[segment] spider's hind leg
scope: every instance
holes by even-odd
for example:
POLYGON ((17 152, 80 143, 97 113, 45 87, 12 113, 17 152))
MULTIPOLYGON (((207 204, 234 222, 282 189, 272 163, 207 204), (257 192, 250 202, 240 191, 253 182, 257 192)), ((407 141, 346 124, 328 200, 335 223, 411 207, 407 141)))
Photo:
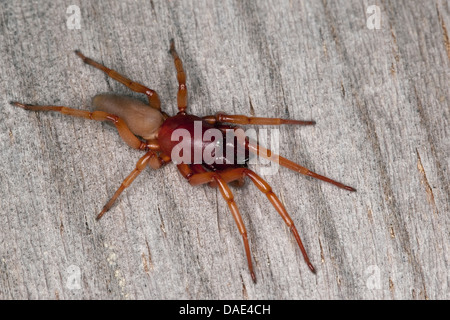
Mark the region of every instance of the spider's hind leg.
POLYGON ((116 70, 110 69, 103 65, 97 62, 92 59, 85 56, 78 50, 74 51, 83 61, 85 63, 104 72, 110 77, 115 80, 123 84, 128 87, 132 91, 145 94, 148 97, 149 105, 154 108, 160 110, 160 100, 158 95, 155 90, 150 89, 139 83, 133 81, 127 78, 120 74, 116 70))
POLYGON ((133 148, 142 150, 146 148, 146 144, 134 135, 122 119, 115 115, 111 114, 101 111, 92 111, 94 112, 61 106, 37 105, 24 104, 17 102, 11 102, 12 105, 16 106, 26 110, 37 111, 53 111, 61 113, 67 115, 75 117, 79 117, 92 120, 101 121, 109 121, 113 123, 116 127, 120 136, 129 146, 133 148))

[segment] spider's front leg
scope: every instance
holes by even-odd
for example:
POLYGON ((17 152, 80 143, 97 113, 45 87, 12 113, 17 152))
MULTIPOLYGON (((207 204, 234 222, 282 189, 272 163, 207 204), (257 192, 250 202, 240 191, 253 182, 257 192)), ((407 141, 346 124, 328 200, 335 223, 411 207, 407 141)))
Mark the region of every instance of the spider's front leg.
MULTIPOLYGON (((309 121, 274 118, 249 117, 242 115, 230 115, 222 113, 218 113, 213 116, 206 116, 201 119, 211 124, 215 124, 218 127, 228 127, 224 125, 220 123, 229 123, 241 125, 281 125, 285 124, 298 125, 315 125, 315 121, 309 121)), ((279 163, 280 165, 304 175, 312 177, 332 184, 340 188, 354 192, 356 189, 324 176, 318 174, 310 170, 279 155, 275 154, 271 151, 261 146, 255 142, 250 143, 247 140, 245 147, 246 149, 255 154, 263 157, 271 161, 279 163)))
POLYGON ((214 124, 218 122, 221 123, 229 123, 243 125, 281 125, 285 124, 292 125, 314 125, 317 123, 314 121, 310 121, 287 119, 278 118, 256 117, 250 117, 243 115, 231 115, 219 112, 215 114, 217 115, 203 117, 203 119, 209 123, 214 124))

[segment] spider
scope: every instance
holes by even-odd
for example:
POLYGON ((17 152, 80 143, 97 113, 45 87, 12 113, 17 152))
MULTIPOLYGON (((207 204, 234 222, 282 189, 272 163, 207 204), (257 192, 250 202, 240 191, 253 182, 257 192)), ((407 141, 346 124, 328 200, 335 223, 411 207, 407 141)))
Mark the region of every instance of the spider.
MULTIPOLYGON (((186 83, 186 77, 181 60, 175 49, 174 39, 170 39, 170 52, 174 62, 178 80, 177 104, 179 112, 174 116, 169 116, 161 110, 159 97, 156 91, 129 79, 115 71, 83 55, 80 51, 76 50, 76 54, 85 63, 104 72, 113 79, 123 84, 134 92, 145 94, 148 100, 148 105, 136 99, 112 94, 98 94, 92 100, 93 112, 62 106, 24 104, 13 101, 12 105, 28 110, 37 111, 55 111, 66 115, 100 121, 108 121, 115 126, 121 138, 132 148, 146 152, 137 162, 134 170, 125 178, 120 186, 96 217, 97 221, 111 208, 118 197, 139 175, 147 166, 157 169, 173 161, 173 152, 178 143, 173 138, 173 134, 180 129, 191 134, 195 131, 195 124, 201 123, 202 134, 211 129, 219 130, 226 140, 225 132, 234 131, 241 128, 235 125, 314 125, 315 121, 305 121, 275 118, 249 117, 242 115, 230 115, 223 113, 201 117, 186 113, 188 94, 186 83)), ((270 202, 282 218, 292 233, 310 270, 315 273, 315 269, 307 254, 295 225, 282 203, 272 190, 271 186, 262 178, 248 167, 249 154, 258 155, 270 160, 301 174, 322 180, 349 191, 356 191, 355 189, 309 170, 281 156, 275 154, 258 144, 249 143, 249 139, 244 139, 239 146, 245 151, 244 161, 240 163, 228 155, 224 156, 219 153, 215 154, 215 162, 207 163, 202 158, 200 162, 193 161, 193 155, 185 157, 183 161, 176 162, 177 167, 182 176, 193 186, 207 184, 211 187, 219 189, 228 206, 242 237, 249 270, 252 279, 256 284, 256 278, 253 268, 247 232, 229 184, 233 183, 242 187, 245 177, 249 178, 261 192, 265 194, 270 202)), ((212 140, 206 141, 203 135, 195 136, 188 142, 188 147, 199 148, 203 151, 212 140)), ((235 156, 238 151, 236 145, 230 155, 235 156)), ((225 142, 219 149, 229 143, 225 142)))

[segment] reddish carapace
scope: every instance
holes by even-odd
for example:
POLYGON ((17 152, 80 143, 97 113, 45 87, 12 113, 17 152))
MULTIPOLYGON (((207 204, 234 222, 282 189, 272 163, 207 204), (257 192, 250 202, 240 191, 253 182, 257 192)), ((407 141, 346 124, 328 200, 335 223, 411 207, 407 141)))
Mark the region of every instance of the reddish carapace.
MULTIPOLYGON (((92 103, 95 111, 86 111, 63 106, 33 105, 12 102, 13 105, 27 110, 42 111, 56 111, 66 115, 101 121, 108 121, 115 125, 121 137, 130 147, 146 152, 138 161, 134 170, 124 180, 119 188, 97 216, 98 220, 110 209, 117 198, 148 165, 155 170, 172 161, 172 150, 179 143, 172 138, 174 131, 182 129, 194 136, 191 142, 193 148, 197 146, 202 150, 212 141, 203 140, 203 135, 195 139, 194 126, 196 122, 201 124, 202 132, 214 128, 222 131, 225 140, 225 131, 237 129, 236 125, 314 125, 315 121, 305 121, 274 118, 249 117, 241 115, 229 115, 221 113, 211 116, 198 117, 187 113, 187 94, 186 77, 181 60, 176 52, 173 39, 171 40, 170 52, 174 60, 179 87, 177 96, 178 114, 171 117, 161 111, 159 96, 155 91, 133 81, 85 56, 80 51, 74 51, 85 63, 103 71, 110 77, 120 82, 135 92, 143 93, 147 96, 149 105, 135 99, 111 94, 102 94, 94 97, 92 103)), ((236 182, 238 186, 242 185, 245 177, 249 178, 260 191, 264 193, 290 229, 294 236, 309 268, 315 273, 315 269, 309 259, 294 223, 282 203, 265 180, 247 167, 248 155, 243 163, 237 163, 236 158, 229 160, 225 155, 224 161, 194 163, 192 156, 188 161, 177 162, 177 167, 183 177, 192 185, 208 184, 212 187, 219 189, 229 208, 242 236, 249 269, 252 279, 256 281, 246 229, 228 183, 236 182)), ((249 143, 248 138, 241 147, 248 153, 264 157, 296 172, 322 180, 349 191, 356 191, 355 189, 323 176, 319 175, 256 144, 249 143)))

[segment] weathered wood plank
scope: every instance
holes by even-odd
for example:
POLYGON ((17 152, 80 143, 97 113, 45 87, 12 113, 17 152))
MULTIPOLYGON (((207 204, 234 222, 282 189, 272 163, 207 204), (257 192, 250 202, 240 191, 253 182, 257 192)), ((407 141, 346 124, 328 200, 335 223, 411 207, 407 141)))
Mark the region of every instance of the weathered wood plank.
POLYGON ((67 13, 68 2, 0 3, 0 160, 0 299, 356 299, 448 299, 449 227, 449 63, 449 2, 356 1, 201 1, 103 1, 74 3, 80 10, 80 29, 69 29, 66 23, 74 13, 67 13), (300 164, 357 188, 354 194, 280 168, 278 174, 265 177, 288 209, 299 230, 317 272, 314 276, 304 263, 293 236, 262 193, 250 184, 233 190, 248 230, 258 283, 253 284, 249 275, 240 235, 219 191, 206 187, 190 188, 171 164, 158 171, 146 170, 99 223, 93 218, 132 169, 141 153, 125 146, 111 126, 52 113, 33 113, 14 108, 8 101, 15 100, 39 104, 56 104, 87 109, 93 95, 103 92, 115 92, 145 99, 84 64, 72 52, 76 49, 159 92, 165 112, 175 114, 177 82, 168 49, 170 38, 174 38, 188 77, 189 111, 202 116, 220 111, 250 115, 317 120, 316 127, 280 127, 280 152, 300 164), (367 28, 368 6, 378 4, 381 15, 380 29, 367 28))

